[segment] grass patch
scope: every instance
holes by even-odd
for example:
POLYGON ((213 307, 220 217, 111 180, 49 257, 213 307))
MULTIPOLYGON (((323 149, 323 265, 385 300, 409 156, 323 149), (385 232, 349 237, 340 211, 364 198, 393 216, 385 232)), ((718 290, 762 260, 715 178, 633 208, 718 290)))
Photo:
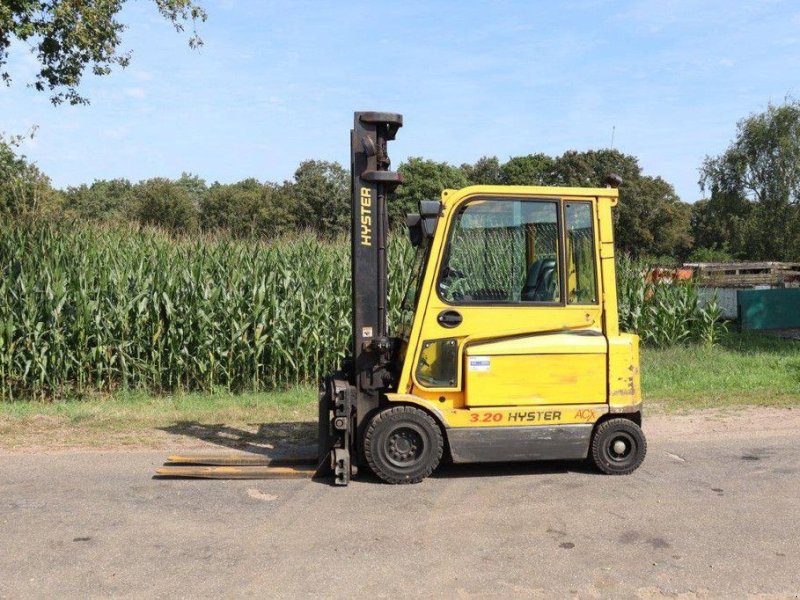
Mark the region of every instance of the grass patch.
MULTIPOLYGON (((49 402, 24 402, 0 403, 0 448, 8 449, 38 447, 42 448, 129 446, 160 447, 170 442, 170 434, 178 434, 235 448, 250 446, 257 440, 296 443, 308 441, 310 426, 316 419, 317 389, 312 386, 301 386, 282 391, 233 395, 225 393, 213 394, 196 393, 156 397, 140 392, 125 392, 110 396, 49 402)), ((316 436, 315 424, 311 439, 316 436)))
POLYGON ((730 333, 722 337, 719 344, 709 348, 697 345, 679 346, 666 349, 642 349, 642 386, 646 403, 654 403, 668 411, 699 408, 752 405, 761 406, 783 406, 800 404, 800 342, 757 333, 730 333))

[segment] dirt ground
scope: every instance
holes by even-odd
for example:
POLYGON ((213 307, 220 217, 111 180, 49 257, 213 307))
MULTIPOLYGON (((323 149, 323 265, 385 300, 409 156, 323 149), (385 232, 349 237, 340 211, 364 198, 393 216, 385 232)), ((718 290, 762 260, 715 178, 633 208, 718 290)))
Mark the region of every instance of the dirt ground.
POLYGON ((650 451, 643 467, 629 477, 598 476, 583 463, 534 463, 445 467, 420 485, 393 487, 365 477, 342 489, 315 480, 243 481, 158 480, 151 477, 168 450, 214 450, 236 436, 235 432, 202 442, 189 432, 164 433, 164 450, 0 452, 0 598, 186 597, 475 598, 603 597, 624 598, 796 598, 800 596, 800 409, 749 409, 645 417, 650 451))

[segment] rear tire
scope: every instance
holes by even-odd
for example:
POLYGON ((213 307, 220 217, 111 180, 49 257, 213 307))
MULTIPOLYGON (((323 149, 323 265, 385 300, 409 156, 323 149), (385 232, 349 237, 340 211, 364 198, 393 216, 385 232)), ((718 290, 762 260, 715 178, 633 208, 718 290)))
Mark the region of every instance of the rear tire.
POLYGON ((624 475, 632 473, 641 465, 645 457, 647 449, 646 439, 640 427, 632 421, 622 418, 615 418, 606 421, 597 426, 594 432, 591 447, 591 457, 594 464, 603 474, 616 475, 624 475))
POLYGON ((380 411, 372 418, 365 435, 363 448, 366 460, 373 472, 384 482, 392 484, 405 484, 418 483, 433 472, 441 460, 444 445, 442 433, 438 425, 430 415, 422 410, 409 406, 398 406, 380 411))

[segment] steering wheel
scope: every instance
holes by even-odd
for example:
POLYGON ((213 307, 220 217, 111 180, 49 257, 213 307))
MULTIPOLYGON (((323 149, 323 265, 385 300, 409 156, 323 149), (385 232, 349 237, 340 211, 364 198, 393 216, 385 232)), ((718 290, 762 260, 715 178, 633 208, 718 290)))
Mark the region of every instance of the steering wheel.
POLYGON ((451 292, 451 287, 459 280, 465 279, 466 275, 460 271, 447 266, 442 269, 439 282, 439 290, 441 294, 445 299, 449 299, 457 301, 463 299, 463 293, 459 291, 453 290, 451 292))

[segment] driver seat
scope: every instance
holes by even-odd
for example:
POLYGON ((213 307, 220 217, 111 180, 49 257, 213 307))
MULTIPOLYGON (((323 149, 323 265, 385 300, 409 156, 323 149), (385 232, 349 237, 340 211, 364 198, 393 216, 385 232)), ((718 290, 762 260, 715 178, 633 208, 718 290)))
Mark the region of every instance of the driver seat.
POLYGON ((535 261, 529 269, 525 285, 522 290, 520 298, 524 301, 550 301, 554 300, 555 292, 555 284, 556 262, 556 258, 542 258, 535 261))

